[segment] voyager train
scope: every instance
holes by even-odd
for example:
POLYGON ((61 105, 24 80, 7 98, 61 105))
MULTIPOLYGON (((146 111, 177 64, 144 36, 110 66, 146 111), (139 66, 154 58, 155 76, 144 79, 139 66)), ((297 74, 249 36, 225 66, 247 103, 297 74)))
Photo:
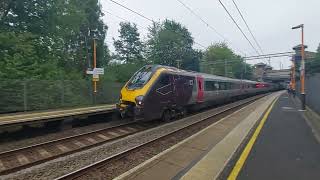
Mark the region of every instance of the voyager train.
POLYGON ((178 115, 183 115, 189 110, 195 110, 234 99, 238 99, 270 91, 275 90, 274 84, 244 80, 235 79, 207 74, 182 70, 172 67, 157 65, 148 65, 143 67, 133 75, 131 79, 127 82, 121 90, 119 103, 117 104, 117 108, 120 112, 122 117, 132 117, 136 120, 144 119, 145 120, 160 119, 160 118, 166 121, 178 115))

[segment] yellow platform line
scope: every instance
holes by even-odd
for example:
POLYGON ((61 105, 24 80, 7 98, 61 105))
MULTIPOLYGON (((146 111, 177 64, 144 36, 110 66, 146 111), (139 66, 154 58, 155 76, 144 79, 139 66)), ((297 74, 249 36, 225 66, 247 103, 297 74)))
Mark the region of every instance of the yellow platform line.
POLYGON ((240 157, 236 163, 230 174, 228 178, 228 180, 236 180, 250 152, 251 151, 254 144, 261 131, 261 130, 265 123, 274 105, 278 98, 276 99, 275 99, 264 115, 256 130, 243 151, 240 156, 240 157))

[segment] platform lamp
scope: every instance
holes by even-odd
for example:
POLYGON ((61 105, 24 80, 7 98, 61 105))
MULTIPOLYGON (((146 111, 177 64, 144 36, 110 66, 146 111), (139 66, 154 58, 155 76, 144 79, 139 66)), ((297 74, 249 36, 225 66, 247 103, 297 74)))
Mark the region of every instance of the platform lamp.
POLYGON ((299 25, 291 28, 294 29, 300 29, 301 27, 301 43, 302 41, 301 48, 301 67, 300 76, 301 90, 301 94, 302 110, 304 110, 306 109, 306 105, 305 82, 305 53, 304 48, 305 50, 304 41, 304 24, 301 24, 299 25))

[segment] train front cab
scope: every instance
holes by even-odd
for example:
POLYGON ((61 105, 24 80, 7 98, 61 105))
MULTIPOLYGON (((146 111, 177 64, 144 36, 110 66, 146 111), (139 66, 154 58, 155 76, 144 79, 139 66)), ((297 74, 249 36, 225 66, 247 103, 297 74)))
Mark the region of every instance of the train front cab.
POLYGON ((163 118, 170 118, 174 112, 184 111, 183 107, 188 104, 194 90, 193 85, 195 78, 191 76, 185 76, 177 73, 173 70, 159 66, 146 66, 137 72, 121 90, 121 96, 119 104, 117 106, 121 114, 125 117, 127 116, 132 117, 137 120, 149 120, 163 118))
POLYGON ((163 69, 158 68, 155 66, 145 66, 140 69, 140 70, 136 72, 124 86, 121 90, 120 95, 119 103, 117 104, 117 108, 120 113, 122 117, 132 117, 136 119, 141 119, 144 117, 145 97, 151 87, 158 78, 163 70, 163 69))

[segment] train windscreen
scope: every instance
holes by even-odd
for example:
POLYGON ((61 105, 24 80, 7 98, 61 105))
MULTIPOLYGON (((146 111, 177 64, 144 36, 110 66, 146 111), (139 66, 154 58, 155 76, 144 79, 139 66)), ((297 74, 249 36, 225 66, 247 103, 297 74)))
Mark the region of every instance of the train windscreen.
POLYGON ((141 88, 150 80, 152 73, 152 67, 146 67, 148 66, 144 67, 134 74, 134 75, 130 80, 127 86, 128 89, 136 89, 141 88))

